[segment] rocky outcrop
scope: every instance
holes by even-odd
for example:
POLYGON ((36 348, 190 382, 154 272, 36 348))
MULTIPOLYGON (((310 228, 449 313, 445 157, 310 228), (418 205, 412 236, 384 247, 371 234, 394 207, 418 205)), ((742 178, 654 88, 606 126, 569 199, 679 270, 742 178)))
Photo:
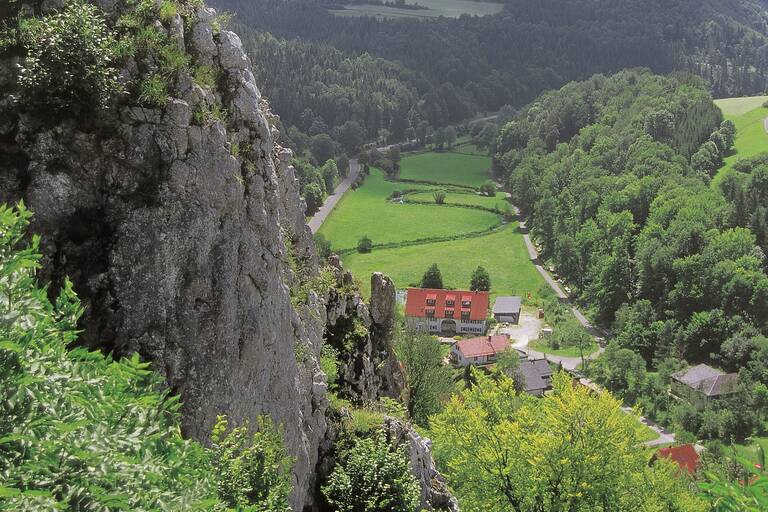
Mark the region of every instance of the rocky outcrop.
POLYGON ((399 420, 392 418, 386 418, 384 428, 393 444, 405 446, 410 459, 412 472, 419 482, 421 487, 421 507, 428 510, 435 510, 455 512, 459 512, 459 504, 448 488, 445 478, 437 470, 431 452, 431 441, 421 436, 409 425, 399 420))
MULTIPOLYGON (((41 234, 43 258, 40 279, 52 282, 53 293, 68 275, 85 304, 82 343, 123 354, 138 351, 163 373, 172 391, 181 395, 184 434, 205 441, 218 415, 227 413, 236 424, 266 413, 284 426, 288 450, 296 457, 294 511, 311 504, 319 442, 325 434, 325 382, 317 361, 324 331, 325 299, 312 294, 306 304, 294 307, 289 294, 294 279, 289 258, 301 258, 304 271, 317 274, 317 262, 288 153, 276 145, 266 109, 237 34, 225 31, 215 35, 211 23, 215 12, 202 8, 188 27, 179 15, 161 25, 163 30, 200 63, 214 67, 219 80, 214 88, 197 84, 189 73, 180 71, 164 108, 145 108, 126 100, 93 118, 53 120, 24 110, 9 93, 0 96, 0 202, 24 201, 35 214, 30 231, 41 234), (193 114, 210 111, 217 105, 229 112, 226 120, 193 114), (285 249, 289 237, 293 255, 285 249)), ((130 61, 120 73, 130 81, 146 63, 130 61)), ((13 61, 0 62, 0 81, 13 76, 13 61)), ((96 1, 112 15, 125 6, 124 2, 96 1)))
POLYGON ((352 276, 341 267, 338 257, 332 256, 329 262, 335 271, 338 287, 331 292, 327 305, 327 317, 325 338, 340 352, 339 383, 340 395, 359 403, 379 400, 382 396, 399 398, 403 388, 403 378, 392 345, 392 341, 395 318, 395 290, 392 280, 380 273, 374 273, 371 278, 371 297, 369 305, 365 304, 353 284, 352 276))

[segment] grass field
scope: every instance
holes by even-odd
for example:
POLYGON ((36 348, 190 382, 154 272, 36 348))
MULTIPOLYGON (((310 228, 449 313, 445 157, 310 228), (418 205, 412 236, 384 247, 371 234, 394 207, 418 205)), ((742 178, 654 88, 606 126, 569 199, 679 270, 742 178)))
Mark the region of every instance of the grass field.
POLYGON ((531 263, 516 223, 511 223, 505 228, 495 233, 476 238, 401 248, 376 250, 368 254, 352 253, 343 258, 345 267, 361 280, 365 297, 370 295, 369 275, 377 270, 390 276, 399 290, 418 283, 429 264, 437 263, 442 273, 444 285, 451 288, 468 288, 472 271, 479 265, 484 266, 490 275, 492 295, 517 295, 524 296, 530 291, 534 297, 544 281, 531 263))
POLYGON ((725 116, 740 116, 756 109, 762 106, 768 100, 768 96, 755 96, 753 97, 740 97, 715 100, 716 105, 719 107, 725 116))
MULTIPOLYGON (((580 352, 578 347, 569 347, 558 349, 553 349, 549 347, 544 339, 532 340, 528 345, 532 349, 546 354, 550 354, 563 357, 580 357, 580 352)), ((593 353, 598 350, 597 344, 593 342, 590 346, 584 349, 584 355, 585 357, 593 353)))
POLYGON ((768 150, 768 135, 765 130, 764 121, 768 114, 768 109, 761 106, 768 99, 768 95, 748 98, 732 98, 714 101, 723 111, 725 118, 733 121, 736 127, 736 136, 733 153, 724 159, 724 165, 718 172, 713 181, 713 186, 717 186, 726 175, 731 172, 733 164, 740 159, 749 157, 768 150))
POLYGON ((467 186, 477 187, 490 178, 491 158, 487 156, 460 154, 447 152, 441 153, 428 152, 402 157, 400 175, 401 179, 423 180, 467 186))
MULTIPOLYGON (((492 208, 504 205, 504 193, 499 193, 494 197, 484 197, 474 193, 452 190, 447 186, 384 181, 381 171, 373 170, 364 185, 355 191, 348 192, 320 229, 335 249, 353 248, 364 234, 375 243, 416 240, 427 237, 481 231, 499 222, 501 216, 487 211, 434 205, 432 192, 447 187, 446 202, 478 205, 492 208), (423 205, 390 203, 386 200, 393 190, 424 190, 408 195, 410 199, 430 202, 423 205)), ((388 249, 375 249, 369 254, 352 253, 343 256, 344 265, 360 280, 364 296, 370 294, 370 275, 378 270, 390 276, 399 290, 418 283, 428 266, 437 262, 442 274, 444 285, 451 288, 468 288, 472 271, 479 265, 483 265, 490 274, 492 295, 526 295, 529 291, 534 297, 544 282, 530 260, 517 224, 511 222, 492 233, 478 237, 388 249)), ((411 179, 477 187, 490 177, 490 157, 442 152, 405 155, 401 161, 401 177, 411 179)))
MULTIPOLYGON (((479 210, 410 204, 399 204, 386 200, 393 190, 405 188, 405 184, 385 181, 382 172, 374 168, 363 186, 346 194, 320 229, 320 233, 330 240, 334 249, 338 250, 356 247, 358 241, 364 236, 368 236, 375 244, 406 241, 432 236, 444 236, 484 230, 499 223, 497 214, 479 210)), ((430 188, 409 184, 407 188, 430 188)), ((425 195, 431 199, 431 191, 425 195)))
POLYGON ((389 7, 382 5, 346 5, 344 9, 329 10, 333 14, 339 16, 370 16, 382 18, 434 18, 442 16, 452 18, 457 18, 463 14, 482 16, 497 14, 503 9, 503 4, 497 3, 468 0, 406 0, 410 4, 418 4, 428 9, 401 9, 389 7))

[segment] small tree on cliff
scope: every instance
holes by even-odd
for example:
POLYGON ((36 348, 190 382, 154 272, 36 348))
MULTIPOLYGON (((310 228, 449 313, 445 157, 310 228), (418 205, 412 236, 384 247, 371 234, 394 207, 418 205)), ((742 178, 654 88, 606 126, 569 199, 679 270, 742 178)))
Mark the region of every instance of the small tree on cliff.
POLYGON ((381 431, 374 436, 358 440, 342 462, 337 464, 322 491, 330 505, 339 512, 418 512, 420 505, 420 486, 410 471, 410 461, 403 447, 393 447, 381 431))
POLYGON ((443 282, 441 273, 436 263, 433 263, 427 270, 423 276, 421 282, 421 288, 428 288, 443 289, 443 282))

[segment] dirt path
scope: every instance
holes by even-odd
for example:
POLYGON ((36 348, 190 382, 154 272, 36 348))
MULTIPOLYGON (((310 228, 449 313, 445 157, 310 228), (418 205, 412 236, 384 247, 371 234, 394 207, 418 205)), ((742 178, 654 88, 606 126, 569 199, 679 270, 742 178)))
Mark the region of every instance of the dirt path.
POLYGON ((315 213, 307 224, 313 234, 317 232, 323 223, 341 198, 356 180, 359 174, 360 170, 357 159, 350 159, 349 164, 349 171, 347 176, 336 188, 333 194, 328 196, 320 209, 315 213))

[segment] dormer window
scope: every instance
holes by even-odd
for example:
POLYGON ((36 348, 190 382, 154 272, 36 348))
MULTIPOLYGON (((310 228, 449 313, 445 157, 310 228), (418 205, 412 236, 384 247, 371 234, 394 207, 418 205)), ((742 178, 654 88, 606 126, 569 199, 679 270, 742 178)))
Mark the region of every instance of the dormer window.
POLYGON ((454 315, 454 310, 452 309, 445 309, 444 312, 445 313, 445 317, 450 318, 452 318, 454 315))
POLYGON ((426 304, 429 306, 435 306, 437 297, 436 294, 428 294, 426 297, 426 304))
POLYGON ((471 303, 472 299, 471 296, 462 296, 462 307, 471 307, 471 303))
POLYGON ((468 310, 462 310, 461 312, 461 316, 463 320, 469 319, 470 315, 470 311, 468 310))
POLYGON ((435 309, 433 308, 427 308, 425 311, 427 317, 434 317, 435 315, 435 309))

